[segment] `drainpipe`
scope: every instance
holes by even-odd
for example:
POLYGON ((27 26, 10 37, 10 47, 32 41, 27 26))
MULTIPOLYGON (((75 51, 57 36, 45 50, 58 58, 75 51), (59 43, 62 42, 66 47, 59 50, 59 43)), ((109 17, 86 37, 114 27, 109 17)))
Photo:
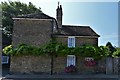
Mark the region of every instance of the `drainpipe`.
POLYGON ((53 72, 53 55, 51 53, 51 73, 50 73, 52 76, 53 72))

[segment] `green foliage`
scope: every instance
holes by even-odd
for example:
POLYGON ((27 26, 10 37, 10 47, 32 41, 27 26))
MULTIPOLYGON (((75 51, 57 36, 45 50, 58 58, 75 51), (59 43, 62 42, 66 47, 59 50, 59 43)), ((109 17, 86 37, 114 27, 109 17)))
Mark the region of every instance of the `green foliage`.
POLYGON ((11 45, 4 48, 3 51, 6 55, 18 56, 23 55, 37 55, 35 56, 43 54, 43 50, 39 47, 31 46, 25 44, 21 44, 17 47, 15 48, 14 49, 11 45))
POLYGON ((82 46, 81 50, 82 48, 82 55, 86 57, 86 56, 91 57, 93 57, 91 56, 95 54, 95 47, 91 46, 87 45, 89 46, 85 45, 87 46, 82 46))
POLYGON ((51 54, 49 55, 55 54, 57 50, 56 51, 56 47, 57 47, 55 43, 50 43, 46 45, 43 47, 43 52, 46 53, 51 54))
POLYGON ((117 49, 113 54, 112 56, 115 57, 120 57, 120 48, 117 48, 117 49))
POLYGON ((103 58, 101 57, 105 57, 109 56, 110 52, 108 47, 104 46, 96 47, 88 45, 79 47, 72 48, 68 48, 67 45, 61 43, 51 42, 50 43, 45 45, 42 47, 37 47, 24 44, 22 44, 15 48, 14 49, 11 45, 4 48, 3 51, 4 53, 8 55, 9 54, 14 56, 25 55, 38 55, 36 56, 41 55, 53 55, 51 56, 56 55, 62 56, 71 55, 76 55, 84 57, 92 57, 97 60, 103 58))
POLYGON ((11 54, 13 50, 13 49, 12 45, 10 45, 6 47, 3 49, 3 52, 7 55, 11 54))
POLYGON ((95 49, 95 51, 96 49, 95 56, 92 57, 95 59, 100 59, 104 57, 108 57, 108 56, 110 53, 109 48, 105 46, 100 46, 95 49))
POLYGON ((85 57, 92 57, 97 60, 102 58, 103 57, 107 57, 109 53, 109 49, 107 47, 103 46, 97 47, 89 45, 85 45, 80 47, 76 50, 77 54, 78 55, 85 57), (77 52, 77 51, 78 51, 79 52, 77 52))
POLYGON ((13 24, 13 20, 12 19, 13 17, 17 17, 18 15, 22 15, 29 14, 37 12, 42 12, 40 8, 38 8, 40 9, 36 8, 30 1, 28 5, 24 3, 17 1, 12 2, 14 1, 8 1, 10 2, 2 2, 2 25, 4 33, 8 35, 9 36, 13 35, 12 34, 13 24))

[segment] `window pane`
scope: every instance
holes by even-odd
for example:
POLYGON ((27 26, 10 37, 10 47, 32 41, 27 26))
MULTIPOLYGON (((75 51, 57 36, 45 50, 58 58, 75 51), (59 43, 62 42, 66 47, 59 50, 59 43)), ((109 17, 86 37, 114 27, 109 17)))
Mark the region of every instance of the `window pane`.
POLYGON ((75 60, 75 55, 68 55, 67 58, 67 66, 74 65, 75 67, 75 62, 76 58, 75 60))
POLYGON ((72 37, 68 37, 68 47, 75 47, 75 38, 74 37, 70 38, 72 37))
POLYGON ((9 59, 9 57, 7 56, 2 56, 2 64, 7 64, 9 59))

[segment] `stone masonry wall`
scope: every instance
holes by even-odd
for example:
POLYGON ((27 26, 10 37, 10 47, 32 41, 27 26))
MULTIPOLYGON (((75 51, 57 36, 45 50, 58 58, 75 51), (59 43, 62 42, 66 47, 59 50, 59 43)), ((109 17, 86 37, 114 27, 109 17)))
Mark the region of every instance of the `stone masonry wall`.
POLYGON ((93 38, 81 37, 77 37, 76 40, 76 44, 77 46, 86 45, 91 45, 98 46, 98 39, 97 38, 93 38))
POLYGON ((32 45, 41 46, 45 44, 50 41, 52 30, 52 23, 50 19, 49 20, 47 19, 42 20, 38 19, 15 19, 14 21, 13 36, 12 42, 13 46, 18 46, 16 45, 21 44, 25 43, 23 44, 28 44, 32 45))
MULTIPOLYGON (((76 74, 89 74, 100 73, 105 74, 106 70, 106 61, 105 60, 107 59, 104 58, 98 61, 97 62, 95 66, 89 67, 85 65, 85 57, 76 56, 76 61, 77 73, 73 73, 76 74)), ((67 56, 58 56, 53 58, 55 59, 52 61, 54 61, 53 64, 53 73, 58 74, 66 74, 64 70, 67 65, 67 56)))
POLYGON ((50 75, 51 68, 50 70, 51 64, 51 58, 48 56, 12 56, 11 58, 10 71, 14 73, 49 73, 50 75))
POLYGON ((53 73, 58 73, 56 74, 63 73, 64 73, 64 70, 67 64, 67 57, 65 56, 58 56, 53 58, 55 59, 52 61, 54 61, 53 64, 53 73))
MULTIPOLYGON (((87 45, 85 44, 90 45, 98 46, 98 39, 97 38, 93 38, 81 37, 75 37, 75 41, 76 39, 75 44, 76 46, 87 45)), ((57 41, 65 44, 68 44, 68 37, 57 37, 57 39, 56 37, 57 41)))
MULTIPOLYGON (((35 73, 46 74, 50 74, 51 72, 51 57, 49 56, 13 56, 11 57, 10 72, 17 73, 35 73)), ((94 73, 106 74, 106 58, 104 58, 102 59, 97 61, 96 65, 90 67, 85 65, 85 59, 84 57, 76 56, 76 61, 77 73, 74 74, 96 74, 94 73)), ((67 56, 54 56, 53 59, 53 74, 67 74, 64 70, 67 65, 67 56)), ((116 74, 116 71, 117 70, 112 70, 114 71, 114 74, 116 74)), ((119 71, 120 69, 117 69, 118 73, 117 74, 119 74, 119 71)), ((117 65, 115 68, 113 67, 114 68, 112 69, 116 69, 117 65)))
POLYGON ((83 57, 77 56, 76 63, 77 68, 78 70, 78 74, 83 74, 96 73, 100 73, 105 74, 106 67, 106 63, 104 58, 100 60, 96 61, 96 65, 95 66, 91 66, 91 67, 85 65, 85 57, 83 57))

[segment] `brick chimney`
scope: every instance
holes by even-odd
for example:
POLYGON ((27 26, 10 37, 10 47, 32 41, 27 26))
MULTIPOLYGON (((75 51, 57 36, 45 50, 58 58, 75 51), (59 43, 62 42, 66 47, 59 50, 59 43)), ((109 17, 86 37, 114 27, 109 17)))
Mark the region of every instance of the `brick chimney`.
POLYGON ((61 29, 62 27, 62 14, 63 16, 62 10, 62 6, 61 4, 60 6, 58 1, 58 6, 56 10, 56 17, 58 25, 58 28, 61 29))

